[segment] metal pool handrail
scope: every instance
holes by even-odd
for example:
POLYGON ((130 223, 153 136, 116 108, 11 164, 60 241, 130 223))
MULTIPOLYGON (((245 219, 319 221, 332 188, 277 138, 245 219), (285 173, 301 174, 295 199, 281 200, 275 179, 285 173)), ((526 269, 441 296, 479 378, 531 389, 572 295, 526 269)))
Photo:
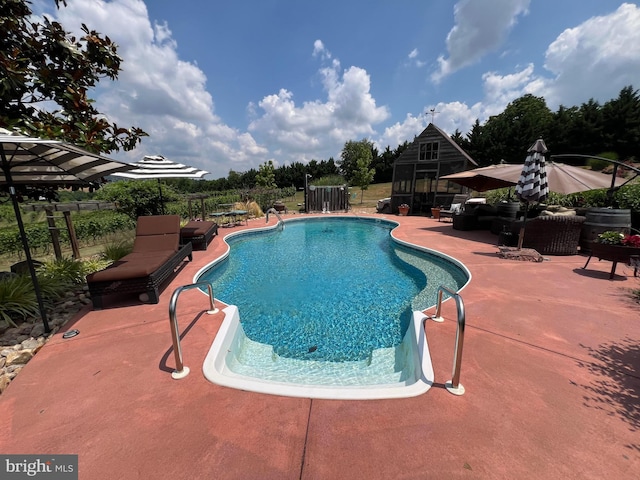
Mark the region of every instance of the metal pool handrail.
POLYGON ((457 324, 452 376, 452 380, 445 383, 445 388, 451 393, 457 395, 461 395, 465 392, 464 388, 460 382, 460 375, 465 324, 465 314, 464 303, 459 293, 451 290, 443 285, 438 288, 438 300, 435 315, 427 317, 439 323, 445 321, 441 315, 441 308, 443 293, 446 292, 456 301, 457 311, 457 324))
POLYGON ((267 210, 266 215, 266 223, 268 223, 269 219, 269 215, 270 213, 275 215, 278 219, 279 220, 278 225, 280 225, 282 230, 284 229, 284 221, 277 210, 275 208, 271 208, 267 210))
POLYGON ((212 285, 208 282, 198 282, 179 287, 173 293, 170 301, 169 310, 169 317, 176 365, 176 369, 172 374, 173 379, 180 379, 184 378, 188 375, 190 370, 183 363, 178 324, 176 314, 176 310, 178 298, 181 292, 192 288, 207 286, 209 298, 211 308, 205 313, 210 314, 214 314, 220 312, 214 305, 214 299, 212 285))

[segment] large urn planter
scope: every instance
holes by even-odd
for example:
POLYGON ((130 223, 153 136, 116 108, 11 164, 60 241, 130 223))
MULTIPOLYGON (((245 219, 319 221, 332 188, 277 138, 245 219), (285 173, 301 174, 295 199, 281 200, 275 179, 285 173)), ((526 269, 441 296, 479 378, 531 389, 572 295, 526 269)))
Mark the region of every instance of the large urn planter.
POLYGON ((609 278, 612 279, 615 273, 618 261, 629 265, 632 256, 636 256, 640 255, 640 248, 636 247, 612 244, 606 244, 595 242, 590 242, 590 255, 584 267, 585 269, 593 256, 601 260, 605 260, 613 262, 609 278))

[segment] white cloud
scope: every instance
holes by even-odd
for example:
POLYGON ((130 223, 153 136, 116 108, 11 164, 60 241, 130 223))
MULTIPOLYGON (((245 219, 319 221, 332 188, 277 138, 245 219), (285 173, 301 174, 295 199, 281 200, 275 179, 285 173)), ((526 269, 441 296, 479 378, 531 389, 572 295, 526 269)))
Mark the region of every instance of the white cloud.
POLYGON ((405 65, 410 66, 415 66, 419 68, 420 68, 426 65, 425 61, 419 59, 419 50, 415 47, 408 55, 408 59, 405 65))
POLYGON ((477 62, 487 53, 495 50, 502 44, 508 33, 516 23, 517 17, 527 13, 530 0, 494 0, 487 2, 472 0, 460 0, 454 7, 454 18, 455 24, 448 34, 446 42, 448 54, 448 59, 443 55, 438 58, 439 69, 431 76, 432 81, 438 83, 445 77, 462 68, 477 62))
POLYGON ((546 82, 544 89, 544 95, 550 105, 556 107, 561 103, 566 106, 578 105, 594 97, 603 102, 616 97, 623 86, 632 85, 638 89, 640 63, 640 7, 630 3, 625 3, 609 15, 593 17, 575 28, 566 29, 547 49, 545 57, 545 68, 555 76, 546 82))
POLYGON ((227 126, 215 115, 213 98, 206 88, 206 75, 196 64, 179 59, 177 44, 167 23, 151 24, 145 3, 140 0, 117 0, 108 2, 100 0, 68 0, 68 6, 54 13, 67 29, 76 28, 83 23, 109 37, 119 46, 118 53, 124 59, 117 83, 102 82, 97 92, 97 108, 121 126, 135 125, 150 133, 133 152, 112 154, 117 158, 134 161, 147 154, 161 154, 169 158, 200 167, 212 173, 211 178, 226 176, 230 168, 244 172, 268 157, 268 151, 254 140, 250 134, 227 126))
MULTIPOLYGON (((259 117, 254 119, 249 126, 249 130, 264 141, 273 151, 282 152, 281 162, 306 161, 313 159, 325 159, 329 156, 337 156, 346 141, 366 137, 371 138, 375 133, 373 126, 384 121, 390 116, 387 107, 378 107, 370 92, 370 76, 364 69, 353 66, 343 71, 339 61, 334 58, 327 66, 320 68, 319 72, 326 95, 326 101, 319 100, 304 102, 300 106, 295 104, 293 93, 283 88, 278 93, 266 96, 258 104, 264 113, 259 117)), ((314 56, 321 54, 326 60, 331 58, 321 41, 317 40, 314 45, 314 56)), ((255 113, 255 105, 252 109, 255 113)))

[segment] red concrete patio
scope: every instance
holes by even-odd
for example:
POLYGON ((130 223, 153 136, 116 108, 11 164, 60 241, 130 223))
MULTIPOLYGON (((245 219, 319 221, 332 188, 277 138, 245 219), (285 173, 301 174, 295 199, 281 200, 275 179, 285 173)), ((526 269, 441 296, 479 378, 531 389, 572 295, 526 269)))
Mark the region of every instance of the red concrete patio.
POLYGON ((185 364, 192 370, 184 380, 171 379, 174 363, 168 317, 168 303, 175 288, 190 283, 196 271, 224 251, 222 236, 237 229, 265 226, 264 219, 249 221, 249 227, 223 228, 206 251, 194 252, 194 261, 184 267, 162 294, 158 306, 126 302, 101 311, 83 310, 65 329, 77 328, 81 335, 64 341, 59 332, 33 359, 0 397, 0 452, 27 454, 78 454, 80 479, 384 479, 409 478, 556 479, 636 479, 640 470, 640 306, 629 297, 628 289, 640 287, 630 267, 619 265, 614 280, 608 280, 610 263, 593 259, 584 271, 585 256, 549 257, 544 263, 523 262, 498 258, 495 236, 486 231, 453 231, 451 224, 426 218, 385 216, 402 223, 395 233, 398 238, 445 252, 465 263, 474 277, 462 294, 467 316, 461 380, 467 393, 455 397, 442 387, 451 377, 455 331, 455 304, 449 300, 443 307, 445 322, 425 324, 437 383, 420 397, 396 400, 352 401, 298 399, 244 392, 213 385, 203 377, 201 366, 224 314, 207 315, 208 300, 194 289, 181 294, 178 311, 185 364))

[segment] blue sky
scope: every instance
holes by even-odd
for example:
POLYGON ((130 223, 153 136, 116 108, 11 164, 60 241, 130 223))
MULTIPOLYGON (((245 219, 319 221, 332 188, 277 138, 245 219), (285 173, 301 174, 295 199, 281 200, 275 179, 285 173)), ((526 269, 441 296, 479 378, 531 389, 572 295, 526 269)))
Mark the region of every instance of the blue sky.
POLYGON ((77 33, 82 22, 118 43, 124 67, 117 83, 104 80, 94 94, 99 110, 121 126, 139 126, 150 134, 135 151, 115 153, 110 156, 130 163, 146 155, 160 155, 210 171, 209 179, 227 176, 230 170, 242 172, 271 160, 277 165, 338 157, 346 141, 368 138, 382 150, 412 139, 427 126, 435 112, 434 123, 450 134, 457 129, 466 134, 477 118, 482 123, 490 116, 500 113, 509 102, 527 93, 546 98, 549 108, 579 105, 593 98, 603 103, 615 97, 626 84, 640 89, 640 7, 638 3, 607 0, 461 0, 456 2, 417 0, 324 0, 320 3, 300 0, 237 0, 230 2, 210 0, 67 0, 69 6, 56 11, 51 0, 34 0, 34 12, 55 16, 67 29, 77 33))

